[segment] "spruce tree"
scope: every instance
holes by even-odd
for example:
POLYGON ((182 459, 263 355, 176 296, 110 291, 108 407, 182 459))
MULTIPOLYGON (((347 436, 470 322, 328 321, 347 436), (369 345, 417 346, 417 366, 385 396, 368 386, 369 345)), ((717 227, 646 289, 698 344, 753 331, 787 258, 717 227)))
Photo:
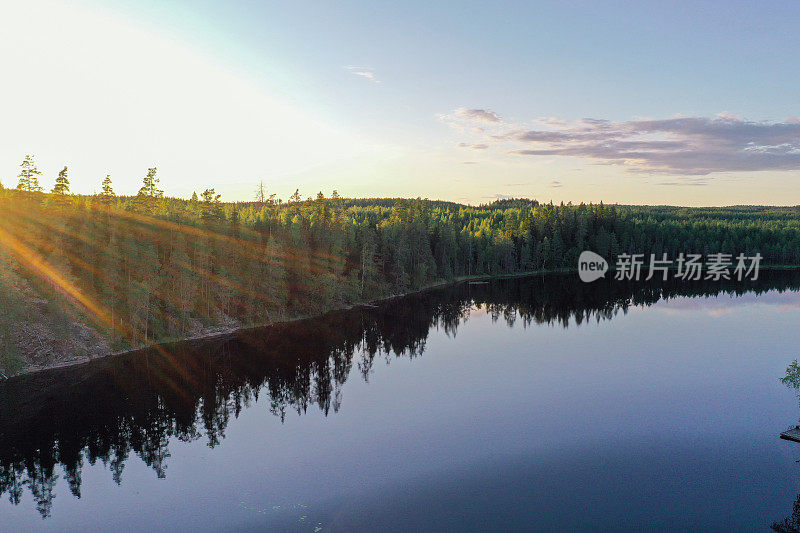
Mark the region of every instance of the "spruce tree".
POLYGON ((70 184, 68 178, 68 168, 66 165, 59 173, 52 191, 53 194, 62 195, 69 194, 70 190, 70 184))
POLYGON ((188 211, 192 214, 196 216, 200 215, 201 209, 199 199, 197 193, 193 192, 192 196, 188 204, 188 211))
POLYGON ((214 188, 204 190, 201 196, 202 198, 202 205, 201 218, 206 221, 215 220, 220 220, 224 219, 224 216, 220 199, 221 195, 216 193, 214 188))

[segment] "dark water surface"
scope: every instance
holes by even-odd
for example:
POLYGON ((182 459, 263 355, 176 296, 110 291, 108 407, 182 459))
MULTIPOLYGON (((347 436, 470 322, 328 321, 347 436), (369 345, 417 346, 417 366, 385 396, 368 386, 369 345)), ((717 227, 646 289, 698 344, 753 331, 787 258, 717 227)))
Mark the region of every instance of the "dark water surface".
POLYGON ((25 376, 0 383, 0 530, 60 531, 353 530, 765 530, 791 516, 800 488, 800 444, 778 439, 778 433, 800 418, 797 393, 779 382, 790 362, 800 356, 800 273, 764 273, 756 284, 631 284, 602 280, 586 286, 571 275, 464 284, 388 302, 380 307, 333 313, 319 319, 242 333, 230 339, 172 345, 72 368, 25 376))

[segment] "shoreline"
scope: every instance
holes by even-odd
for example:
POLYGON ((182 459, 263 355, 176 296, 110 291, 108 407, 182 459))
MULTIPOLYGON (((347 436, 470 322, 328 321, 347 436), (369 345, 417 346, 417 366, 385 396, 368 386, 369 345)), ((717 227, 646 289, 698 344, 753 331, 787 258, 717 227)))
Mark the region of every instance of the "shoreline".
MULTIPOLYGON (((0 382, 10 380, 20 376, 51 370, 67 368, 89 364, 96 361, 113 357, 127 355, 155 347, 187 342, 200 341, 208 341, 228 338, 239 332, 254 329, 261 329, 316 318, 332 312, 345 311, 361 307, 375 307, 381 303, 391 300, 425 292, 427 291, 471 281, 485 281, 541 275, 558 274, 564 274, 578 271, 573 268, 562 268, 490 275, 473 275, 461 276, 455 279, 436 282, 406 293, 394 294, 363 302, 354 303, 344 306, 331 308, 321 313, 276 321, 267 324, 233 327, 222 330, 184 338, 168 339, 145 346, 113 352, 96 356, 70 360, 39 367, 27 367, 21 371, 5 378, 0 377, 0 382)), ((800 269, 800 265, 776 265, 772 266, 762 266, 760 270, 785 270, 800 269)), ((610 268, 608 272, 613 272, 614 268, 610 268)))
POLYGON ((576 269, 552 269, 548 270, 528 271, 523 272, 491 275, 479 275, 461 276, 453 280, 436 282, 406 293, 394 294, 371 300, 329 309, 321 313, 281 320, 265 324, 226 328, 221 331, 216 331, 194 336, 172 339, 166 339, 141 347, 112 352, 95 356, 89 356, 79 359, 74 359, 44 366, 29 366, 17 373, 9 376, 4 379, 0 378, 0 382, 10 380, 20 376, 51 370, 67 368, 89 364, 96 361, 113 357, 127 355, 159 346, 196 341, 207 341, 228 338, 239 332, 254 329, 259 329, 317 318, 331 312, 345 311, 361 307, 375 307, 381 303, 394 299, 422 293, 427 291, 466 282, 473 281, 503 279, 550 274, 568 273, 576 269))

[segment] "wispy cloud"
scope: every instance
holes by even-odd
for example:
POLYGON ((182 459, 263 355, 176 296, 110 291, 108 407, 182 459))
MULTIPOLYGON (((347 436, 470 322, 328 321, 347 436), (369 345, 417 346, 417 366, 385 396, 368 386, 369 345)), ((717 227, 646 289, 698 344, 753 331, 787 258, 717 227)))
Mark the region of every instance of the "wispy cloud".
MULTIPOLYGON (((450 113, 438 115, 439 120, 459 130, 477 133, 484 133, 487 127, 493 131, 503 124, 501 118, 495 113, 489 110, 483 109, 458 108, 450 113)), ((472 146, 472 143, 462 143, 458 146, 472 146)))
POLYGON ((554 180, 548 183, 548 187, 555 188, 559 188, 563 186, 563 185, 560 181, 554 180))
POLYGON ((369 67, 353 66, 347 66, 343 67, 353 74, 360 77, 364 78, 374 83, 382 83, 377 78, 375 74, 373 69, 369 67))
MULTIPOLYGON (((552 117, 536 120, 534 128, 505 124, 500 128, 481 129, 480 133, 486 142, 508 146, 508 154, 527 157, 548 156, 567 156, 592 160, 598 164, 624 165, 629 172, 694 176, 725 172, 800 169, 800 121, 793 116, 781 122, 750 121, 729 113, 722 113, 713 117, 683 117, 663 119, 643 119, 619 122, 588 118, 575 121, 568 121, 552 117)), ((457 116, 480 110, 457 110, 449 116, 457 116)), ((702 185, 704 182, 683 182, 673 182, 682 185, 702 185)))
POLYGON ((473 144, 461 142, 457 146, 464 148, 469 148, 473 150, 485 150, 489 148, 489 145, 483 143, 473 144))
POLYGON ((501 121, 500 117, 494 112, 484 109, 478 109, 458 108, 453 112, 453 116, 458 119, 467 121, 491 123, 500 123, 501 121))

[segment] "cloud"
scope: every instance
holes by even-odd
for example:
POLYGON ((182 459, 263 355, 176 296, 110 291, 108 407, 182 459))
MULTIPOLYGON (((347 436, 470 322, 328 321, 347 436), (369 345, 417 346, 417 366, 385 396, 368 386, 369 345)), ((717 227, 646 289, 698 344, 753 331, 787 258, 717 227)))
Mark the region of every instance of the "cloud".
POLYGON ((548 183, 548 187, 555 188, 559 188, 563 186, 563 185, 560 181, 554 180, 548 183))
MULTIPOLYGON (((495 135, 500 135, 499 130, 504 127, 504 123, 496 113, 485 109, 471 109, 463 108, 458 108, 447 114, 440 114, 436 116, 440 121, 459 131, 475 135, 487 136, 487 140, 493 140, 495 135)), ((468 143, 462 142, 457 146, 464 147, 472 147, 489 146, 482 143, 468 143)))
POLYGON ((373 69, 369 67, 349 66, 343 67, 348 70, 353 74, 357 76, 362 77, 374 83, 382 83, 376 77, 373 69))
POLYGON ((464 148, 469 148, 473 150, 485 150, 489 148, 489 145, 483 143, 475 144, 460 142, 457 146, 464 148))
POLYGON ((555 156, 575 157, 592 160, 598 164, 623 165, 629 172, 693 176, 722 172, 729 172, 800 169, 800 120, 792 117, 782 122, 753 122, 727 112, 711 117, 682 117, 663 119, 643 119, 619 122, 589 118, 569 122, 552 117, 534 121, 539 127, 535 129, 510 126, 503 131, 483 132, 483 138, 488 142, 510 144, 509 154, 528 157, 555 156))
POLYGON ((458 164, 467 165, 471 165, 478 164, 477 162, 473 161, 463 161, 458 164))
POLYGON ((501 122, 500 117, 495 113, 491 111, 483 109, 477 109, 457 108, 452 114, 453 117, 459 120, 464 121, 495 124, 501 122))
POLYGON ((546 125, 551 126, 564 126, 568 124, 567 120, 556 117, 543 117, 536 120, 536 122, 546 125))

